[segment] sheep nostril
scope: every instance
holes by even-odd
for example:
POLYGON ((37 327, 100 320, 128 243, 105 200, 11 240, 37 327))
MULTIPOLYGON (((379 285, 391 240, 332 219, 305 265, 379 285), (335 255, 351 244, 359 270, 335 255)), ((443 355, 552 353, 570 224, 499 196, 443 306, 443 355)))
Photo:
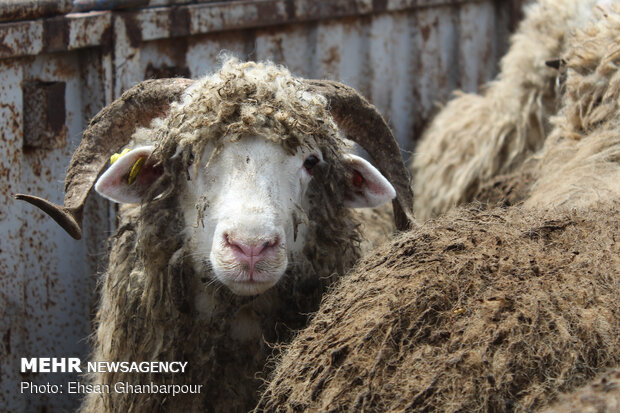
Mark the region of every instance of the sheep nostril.
POLYGON ((258 242, 254 241, 248 241, 235 238, 228 233, 223 233, 222 235, 226 246, 237 254, 240 254, 244 257, 253 257, 259 259, 259 260, 274 247, 280 243, 280 238, 276 236, 270 239, 258 242))
POLYGON ((232 239, 230 235, 228 233, 224 233, 223 235, 224 241, 227 247, 242 254, 246 254, 246 252, 242 246, 243 244, 238 243, 236 240, 232 239))
POLYGON ((261 244, 264 250, 265 249, 270 248, 276 246, 278 243, 279 245, 279 239, 277 236, 275 239, 269 240, 266 241, 261 244))

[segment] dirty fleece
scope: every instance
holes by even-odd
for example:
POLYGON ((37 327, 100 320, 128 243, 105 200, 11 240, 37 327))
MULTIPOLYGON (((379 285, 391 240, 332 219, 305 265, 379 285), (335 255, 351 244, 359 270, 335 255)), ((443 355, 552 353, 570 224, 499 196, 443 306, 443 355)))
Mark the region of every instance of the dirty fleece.
POLYGON ((98 332, 94 339, 94 360, 177 360, 188 361, 189 373, 173 375, 109 373, 90 378, 95 383, 112 384, 119 381, 128 381, 134 384, 204 384, 200 395, 167 397, 161 394, 119 394, 89 395, 82 407, 81 412, 108 411, 247 411, 255 405, 261 374, 275 344, 289 339, 294 331, 306 323, 308 314, 316 310, 325 289, 360 257, 357 223, 343 206, 344 168, 342 161, 345 144, 328 110, 326 98, 306 92, 304 85, 284 68, 268 63, 242 63, 230 58, 217 73, 197 81, 186 93, 181 102, 172 104, 168 116, 153 121, 151 128, 137 130, 133 143, 156 140, 155 156, 164 172, 140 207, 125 208, 118 231, 111 240, 109 267, 101 279, 102 300, 97 315, 98 332), (276 287, 257 297, 236 297, 225 288, 204 281, 210 274, 193 274, 190 252, 185 251, 184 222, 178 201, 187 179, 188 168, 196 161, 208 142, 220 146, 250 135, 259 135, 281 144, 288 152, 313 141, 323 153, 326 165, 316 176, 308 191, 310 207, 306 212, 310 225, 303 259, 296 260, 276 287), (230 335, 232 317, 239 311, 255 312, 261 321, 264 341, 259 342, 236 342, 230 335), (219 303, 210 322, 199 319, 194 312, 193 292, 206 289, 219 303))

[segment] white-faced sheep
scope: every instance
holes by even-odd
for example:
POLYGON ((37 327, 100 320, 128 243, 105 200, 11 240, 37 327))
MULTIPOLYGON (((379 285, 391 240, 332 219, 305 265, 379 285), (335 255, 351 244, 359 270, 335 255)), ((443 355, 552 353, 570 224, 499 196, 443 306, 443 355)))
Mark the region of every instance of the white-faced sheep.
POLYGON ((188 361, 186 374, 99 373, 90 379, 97 384, 184 384, 203 385, 201 393, 180 395, 120 393, 88 394, 82 407, 82 412, 245 411, 253 407, 258 396, 259 377, 273 344, 284 340, 305 323, 308 314, 317 309, 323 290, 360 257, 360 221, 348 207, 376 206, 394 198, 396 226, 401 230, 410 225, 412 197, 406 172, 393 136, 379 113, 351 88, 334 82, 305 80, 293 77, 286 69, 271 64, 241 63, 231 58, 214 74, 194 82, 183 79, 148 81, 135 86, 93 119, 67 171, 65 205, 60 207, 34 196, 18 196, 44 209, 74 236, 79 237, 83 202, 112 153, 130 146, 97 181, 95 187, 104 197, 134 205, 122 206, 119 227, 111 242, 109 265, 103 277, 92 360, 100 361, 188 361), (343 133, 368 151, 388 181, 369 162, 347 153, 343 133))
MULTIPOLYGON (((570 50, 565 56, 567 70, 560 114, 554 121, 555 129, 546 142, 535 174, 537 181, 523 205, 485 210, 484 205, 456 208, 393 240, 365 259, 328 294, 310 324, 289 345, 259 403, 257 411, 378 411, 497 412, 532 411, 549 405, 559 394, 584 384, 606 368, 620 366, 620 194, 620 145, 618 127, 620 120, 620 48, 617 42, 620 26, 620 7, 610 7, 599 21, 572 35, 568 43, 570 50)), ((600 403, 617 400, 613 394, 600 403)))
POLYGON ((555 114, 558 108, 556 81, 558 72, 544 63, 561 57, 567 49, 566 39, 571 32, 589 22, 594 5, 606 5, 610 0, 541 0, 528 6, 525 12, 525 18, 511 39, 510 49, 500 62, 500 73, 496 79, 485 86, 482 94, 459 94, 442 109, 434 119, 417 146, 411 165, 414 184, 416 218, 422 220, 441 214, 456 205, 472 201, 482 185, 498 175, 509 173, 516 168, 529 156, 541 148, 552 127, 548 121, 549 116, 555 114))

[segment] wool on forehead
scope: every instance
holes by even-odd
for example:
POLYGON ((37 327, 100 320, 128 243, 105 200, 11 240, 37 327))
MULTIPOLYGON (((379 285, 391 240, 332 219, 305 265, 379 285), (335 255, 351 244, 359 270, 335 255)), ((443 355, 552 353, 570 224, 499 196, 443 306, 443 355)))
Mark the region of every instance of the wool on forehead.
POLYGON ((341 146, 343 142, 336 125, 329 111, 327 99, 320 95, 308 92, 302 79, 294 76, 285 68, 269 62, 241 62, 235 58, 228 58, 217 72, 197 80, 184 94, 180 102, 173 103, 167 116, 154 121, 150 128, 138 130, 134 135, 134 141, 154 140, 163 147, 177 146, 192 147, 194 153, 201 153, 208 142, 218 143, 224 137, 236 140, 246 136, 262 136, 266 139, 279 143, 289 152, 294 152, 301 146, 306 146, 310 142, 319 142, 332 148, 341 146))

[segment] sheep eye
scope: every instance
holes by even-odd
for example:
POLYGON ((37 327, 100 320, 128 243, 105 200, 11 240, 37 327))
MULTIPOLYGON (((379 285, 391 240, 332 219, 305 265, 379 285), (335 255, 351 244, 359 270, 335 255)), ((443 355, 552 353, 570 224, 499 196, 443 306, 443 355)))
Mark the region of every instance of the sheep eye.
POLYGON ((314 155, 310 155, 304 162, 303 166, 307 171, 310 175, 311 174, 314 167, 318 164, 320 160, 314 155))

